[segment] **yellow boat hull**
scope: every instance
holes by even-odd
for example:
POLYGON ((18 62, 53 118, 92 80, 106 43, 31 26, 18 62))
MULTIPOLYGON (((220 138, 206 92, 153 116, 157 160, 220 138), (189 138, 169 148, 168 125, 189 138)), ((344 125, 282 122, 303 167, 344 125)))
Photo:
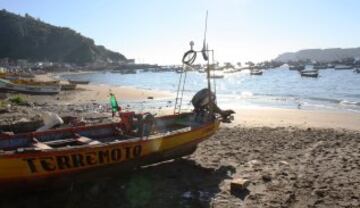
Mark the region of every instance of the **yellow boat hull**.
POLYGON ((135 139, 104 144, 91 145, 86 147, 80 147, 69 149, 55 149, 49 150, 19 153, 0 156, 0 183, 2 186, 7 185, 15 186, 16 185, 26 185, 39 182, 47 182, 52 179, 72 179, 71 175, 93 174, 101 170, 108 171, 113 171, 117 169, 128 170, 144 165, 165 160, 176 158, 192 153, 196 148, 197 144, 213 135, 219 127, 220 122, 216 120, 213 122, 205 124, 200 127, 186 131, 178 132, 174 132, 168 135, 158 135, 145 139, 135 139))

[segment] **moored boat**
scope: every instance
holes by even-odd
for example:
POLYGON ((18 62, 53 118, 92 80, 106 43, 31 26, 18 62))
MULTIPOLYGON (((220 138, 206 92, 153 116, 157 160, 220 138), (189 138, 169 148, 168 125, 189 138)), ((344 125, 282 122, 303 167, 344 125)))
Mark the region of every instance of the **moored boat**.
POLYGON ((0 79, 0 90, 3 91, 16 92, 30 94, 49 95, 54 94, 58 94, 60 91, 61 90, 60 85, 38 85, 24 84, 20 84, 14 83, 8 80, 0 79))
POLYGON ((317 78, 319 75, 318 70, 308 70, 304 71, 300 71, 300 75, 303 77, 308 77, 317 78))
POLYGON ((263 71, 258 69, 254 69, 250 71, 250 75, 262 75, 263 73, 263 71))
POLYGON ((353 68, 352 66, 344 65, 337 65, 333 68, 336 70, 349 70, 353 68))
POLYGON ((305 69, 305 66, 303 65, 298 65, 294 66, 289 66, 289 70, 294 70, 301 71, 305 69))

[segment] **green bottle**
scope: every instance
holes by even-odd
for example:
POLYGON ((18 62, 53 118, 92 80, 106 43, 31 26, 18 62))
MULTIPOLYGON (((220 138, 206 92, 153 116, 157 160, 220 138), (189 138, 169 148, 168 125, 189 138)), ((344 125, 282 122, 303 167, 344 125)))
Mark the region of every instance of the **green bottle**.
POLYGON ((112 112, 114 113, 118 111, 119 107, 115 96, 114 94, 110 93, 110 103, 112 108, 112 112))

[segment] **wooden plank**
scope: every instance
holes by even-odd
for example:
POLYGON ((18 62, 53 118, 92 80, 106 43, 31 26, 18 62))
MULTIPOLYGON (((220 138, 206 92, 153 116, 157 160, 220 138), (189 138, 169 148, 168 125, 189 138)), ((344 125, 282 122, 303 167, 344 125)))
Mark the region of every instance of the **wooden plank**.
POLYGON ((38 149, 44 150, 53 149, 53 148, 44 143, 38 142, 37 142, 33 144, 34 147, 38 149))

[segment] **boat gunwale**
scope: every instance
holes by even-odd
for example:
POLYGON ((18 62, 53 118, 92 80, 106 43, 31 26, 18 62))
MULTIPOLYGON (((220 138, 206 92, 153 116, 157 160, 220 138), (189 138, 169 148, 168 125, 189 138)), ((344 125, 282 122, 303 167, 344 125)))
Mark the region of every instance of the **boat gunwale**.
MULTIPOLYGON (((33 156, 41 156, 49 154, 59 154, 60 152, 65 154, 70 153, 82 151, 92 150, 96 148, 100 148, 116 146, 120 144, 125 146, 131 144, 138 143, 136 144, 141 144, 157 139, 167 139, 176 136, 180 136, 187 133, 204 129, 212 125, 216 125, 216 123, 220 121, 214 120, 202 124, 201 126, 192 128, 188 131, 182 132, 176 132, 172 134, 164 135, 158 137, 152 138, 147 138, 149 137, 144 138, 138 137, 128 139, 116 142, 113 141, 96 144, 89 144, 78 146, 68 147, 62 148, 58 148, 42 150, 34 150, 27 152, 16 152, 16 150, 9 153, 9 152, 0 153, 0 159, 5 158, 3 159, 10 158, 19 158, 33 156)), ((152 135, 155 136, 157 135, 152 135)))

